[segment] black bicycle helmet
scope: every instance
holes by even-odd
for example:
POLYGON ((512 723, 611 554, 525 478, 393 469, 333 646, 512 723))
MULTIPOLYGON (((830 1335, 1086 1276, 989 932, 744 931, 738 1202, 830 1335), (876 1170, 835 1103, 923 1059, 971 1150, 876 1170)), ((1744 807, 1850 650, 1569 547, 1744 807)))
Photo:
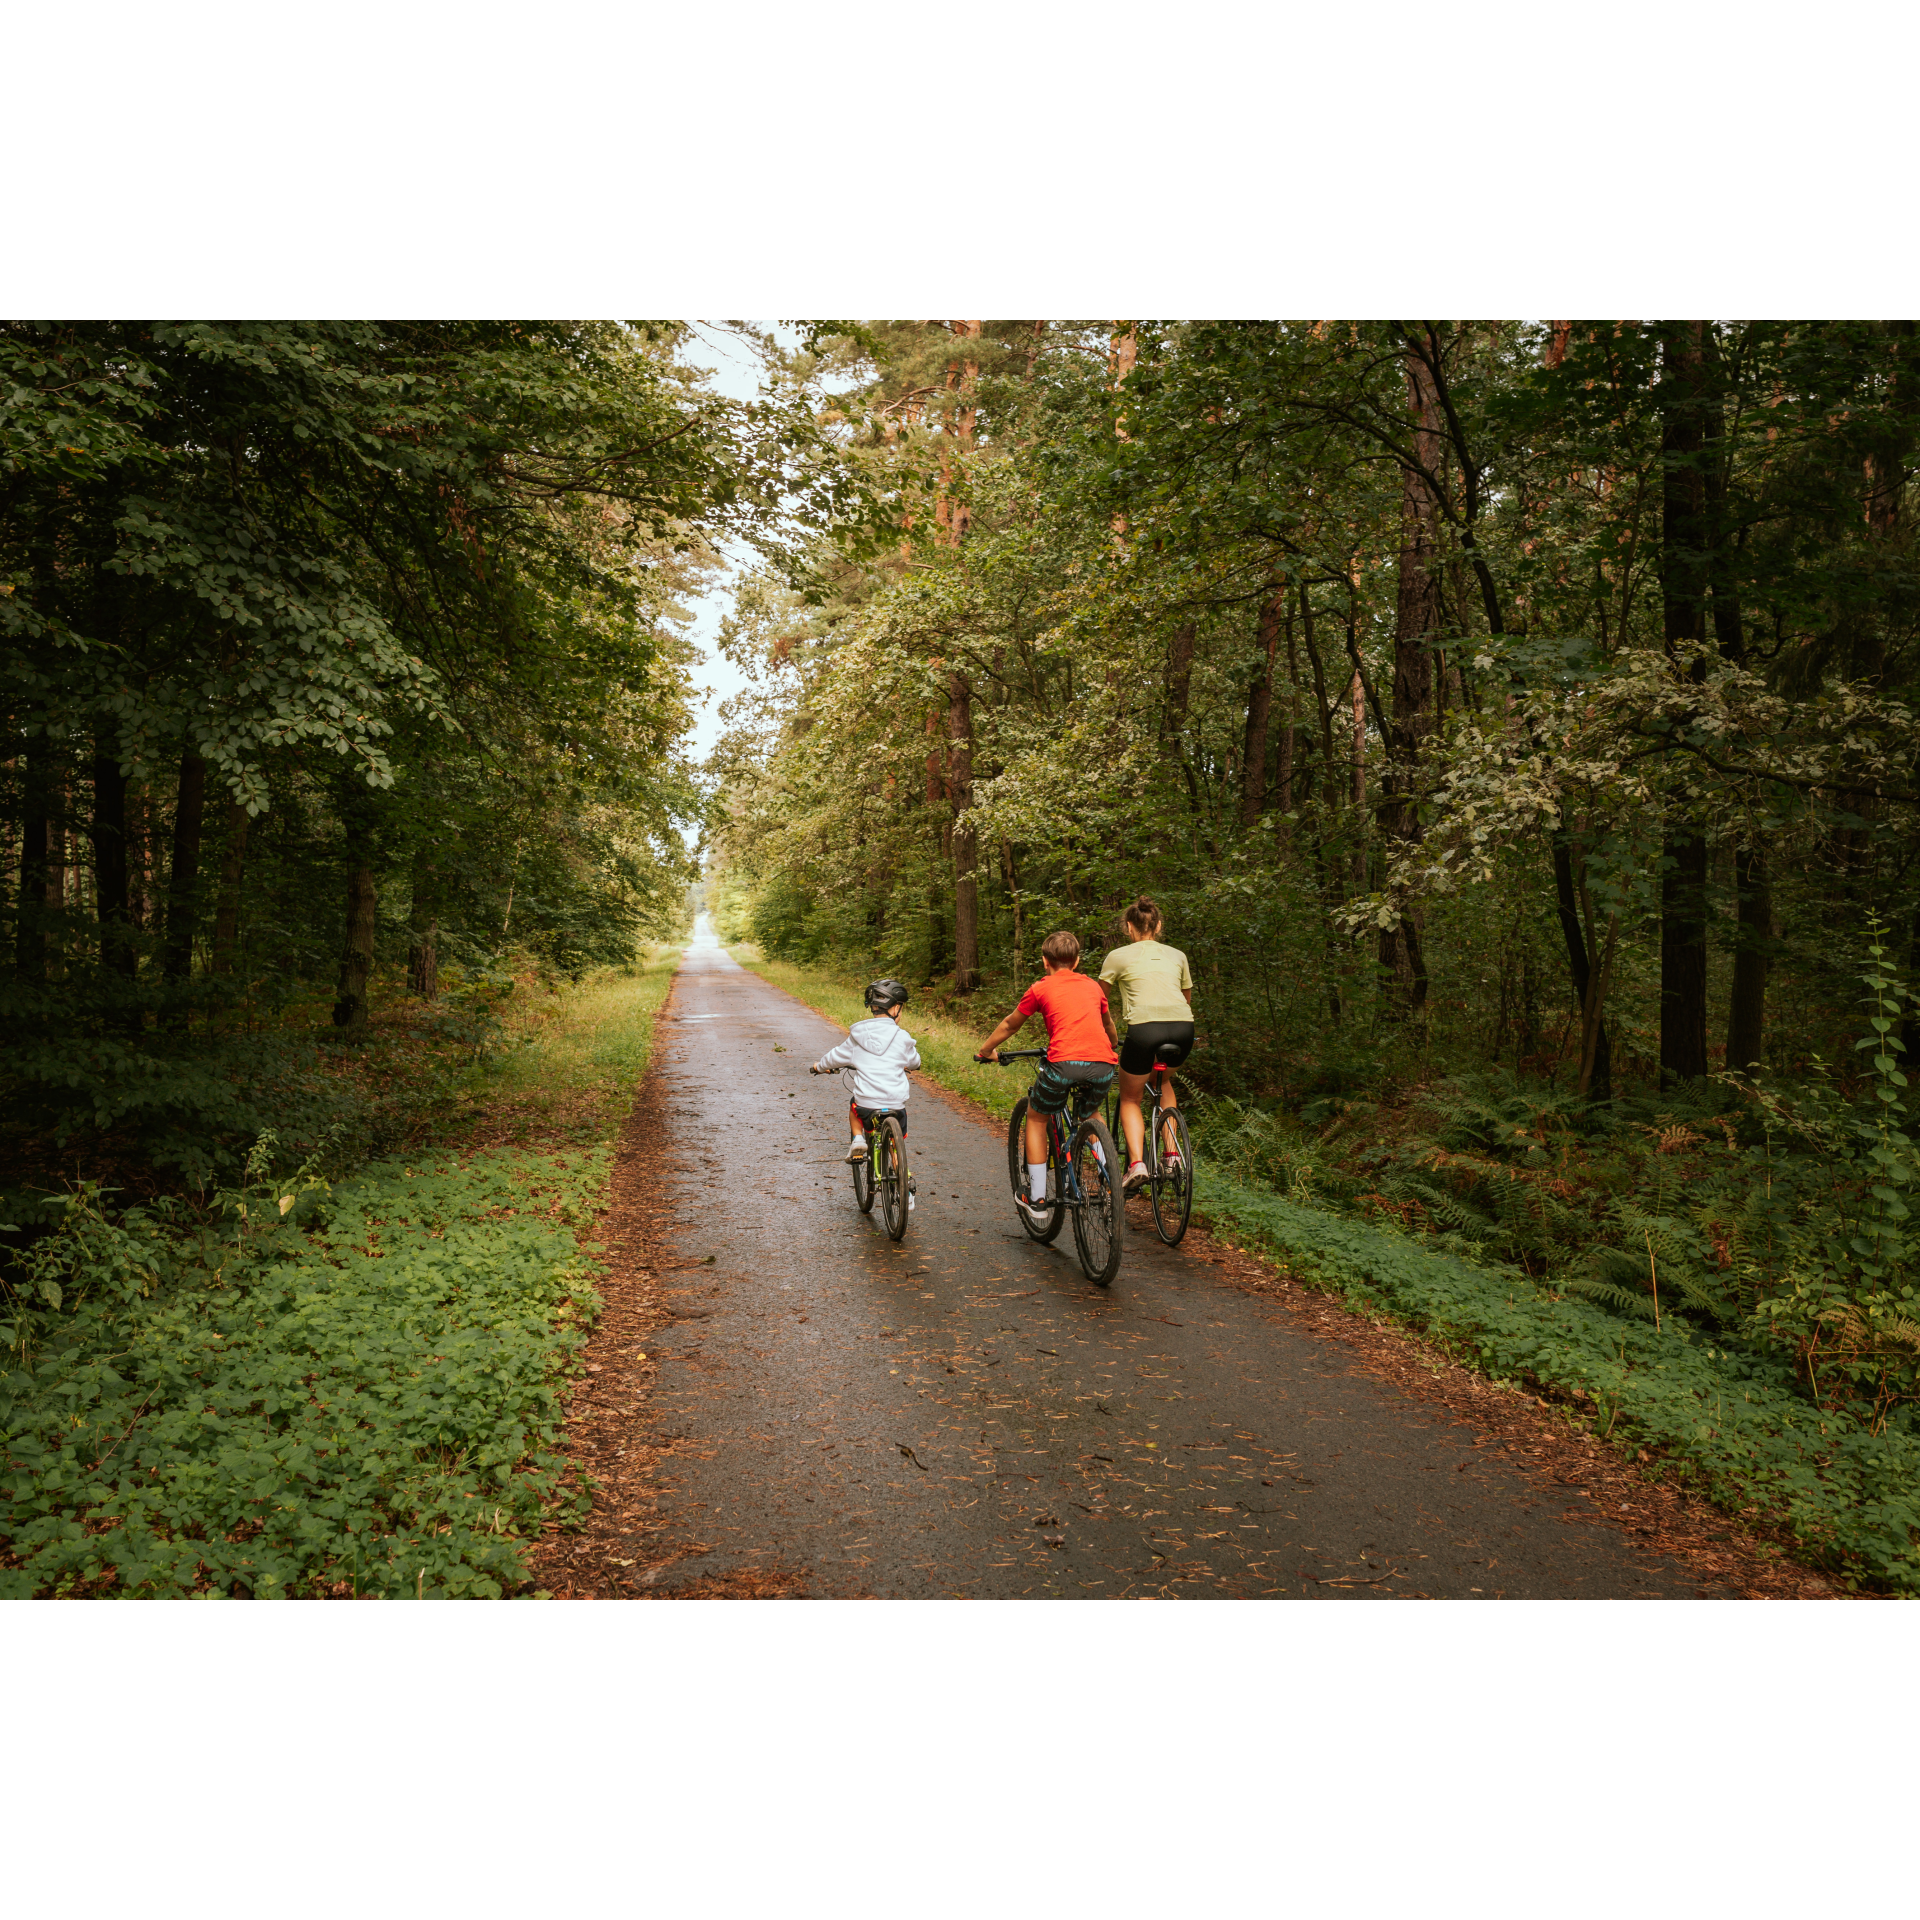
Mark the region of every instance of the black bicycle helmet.
POLYGON ((865 1004, 874 1015, 883 1015, 893 1007, 906 1005, 910 997, 908 988, 896 978, 882 978, 869 983, 864 991, 865 1004))

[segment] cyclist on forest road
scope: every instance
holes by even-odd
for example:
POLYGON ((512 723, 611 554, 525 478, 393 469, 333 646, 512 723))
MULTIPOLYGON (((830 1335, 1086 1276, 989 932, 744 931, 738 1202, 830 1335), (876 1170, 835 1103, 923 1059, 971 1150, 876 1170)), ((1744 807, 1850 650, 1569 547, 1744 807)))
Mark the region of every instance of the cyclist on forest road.
POLYGON ((1077 972, 1082 944, 1070 930, 1051 932, 1040 947, 1047 974, 1033 984, 976 1053, 976 1060, 994 1062, 999 1047, 1036 1011, 1043 1014, 1048 1033, 1047 1055, 1033 1084, 1023 1132, 1029 1195, 1019 1202, 1036 1222, 1046 1220, 1047 1116, 1064 1112, 1070 1099, 1083 1106, 1099 1103, 1118 1066, 1118 1037, 1104 987, 1077 972))
MULTIPOLYGON (((1129 1162, 1122 1191, 1131 1195, 1148 1181, 1144 1160, 1143 1087, 1163 1046, 1178 1049, 1169 1066, 1179 1066, 1192 1050, 1195 1032, 1191 1009, 1192 980, 1185 953, 1159 942, 1163 916, 1144 894, 1128 907, 1124 917, 1130 943, 1109 951, 1099 977, 1102 983, 1118 984, 1128 1030, 1119 1055, 1120 1118, 1129 1162)), ((1163 1106, 1178 1105, 1171 1071, 1163 1077, 1163 1106)))
POLYGON ((907 1128, 906 1105, 911 1092, 907 1074, 922 1064, 912 1035, 899 1025, 900 1012, 910 997, 907 987, 894 978, 871 981, 863 996, 872 1016, 854 1024, 845 1038, 808 1068, 811 1075, 845 1070, 852 1075, 849 1114, 851 1141, 844 1160, 856 1164, 869 1154, 866 1128, 890 1113, 897 1118, 903 1139, 907 1128))

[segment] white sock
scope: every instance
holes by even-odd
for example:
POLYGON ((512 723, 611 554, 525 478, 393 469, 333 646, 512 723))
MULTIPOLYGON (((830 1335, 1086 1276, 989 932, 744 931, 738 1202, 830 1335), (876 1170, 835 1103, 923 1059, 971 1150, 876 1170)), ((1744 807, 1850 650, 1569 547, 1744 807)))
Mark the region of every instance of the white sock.
POLYGON ((1046 1196, 1046 1179, 1047 1169, 1044 1162, 1038 1164, 1028 1163, 1027 1168, 1031 1204, 1038 1205, 1044 1204, 1046 1196))

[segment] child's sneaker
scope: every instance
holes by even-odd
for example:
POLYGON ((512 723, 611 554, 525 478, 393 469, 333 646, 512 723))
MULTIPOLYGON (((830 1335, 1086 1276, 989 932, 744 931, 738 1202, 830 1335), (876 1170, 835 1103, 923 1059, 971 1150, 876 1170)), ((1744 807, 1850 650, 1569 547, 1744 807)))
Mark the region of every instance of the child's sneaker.
POLYGON ((1043 1227, 1051 1223, 1053 1208, 1049 1205, 1037 1205, 1024 1195, 1016 1198, 1016 1205, 1021 1209, 1024 1220, 1037 1227, 1043 1227))
POLYGON ((909 1172, 907 1180, 907 1204, 909 1214, 914 1210, 916 1203, 916 1189, 914 1176, 909 1172))
POLYGON ((855 1135, 850 1143, 845 1156, 846 1164, 857 1164, 868 1157, 869 1148, 865 1136, 855 1135))

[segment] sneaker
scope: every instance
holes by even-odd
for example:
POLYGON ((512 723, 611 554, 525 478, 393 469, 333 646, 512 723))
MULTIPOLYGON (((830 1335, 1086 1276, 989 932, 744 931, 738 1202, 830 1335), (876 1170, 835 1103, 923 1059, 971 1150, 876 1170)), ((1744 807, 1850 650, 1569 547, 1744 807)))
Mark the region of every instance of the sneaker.
POLYGON ((864 1136, 855 1136, 848 1147, 845 1157, 846 1164, 856 1164, 868 1158, 868 1144, 864 1136))
POLYGON ((1169 1176, 1177 1180, 1181 1177, 1183 1170, 1183 1165, 1181 1157, 1178 1152, 1169 1152, 1164 1161, 1165 1170, 1169 1176))
POLYGON ((1129 1165, 1123 1184, 1123 1194, 1132 1194, 1147 1184, 1150 1177, 1144 1162, 1136 1160, 1129 1165))
POLYGON ((909 1214, 914 1210, 916 1203, 916 1183, 913 1175, 909 1172, 907 1180, 907 1205, 909 1214))
POLYGON ((1052 1215, 1052 1207, 1044 1205, 1037 1206, 1028 1198, 1023 1196, 1016 1199, 1016 1204, 1027 1221, 1036 1226, 1044 1226, 1050 1223, 1052 1215))

